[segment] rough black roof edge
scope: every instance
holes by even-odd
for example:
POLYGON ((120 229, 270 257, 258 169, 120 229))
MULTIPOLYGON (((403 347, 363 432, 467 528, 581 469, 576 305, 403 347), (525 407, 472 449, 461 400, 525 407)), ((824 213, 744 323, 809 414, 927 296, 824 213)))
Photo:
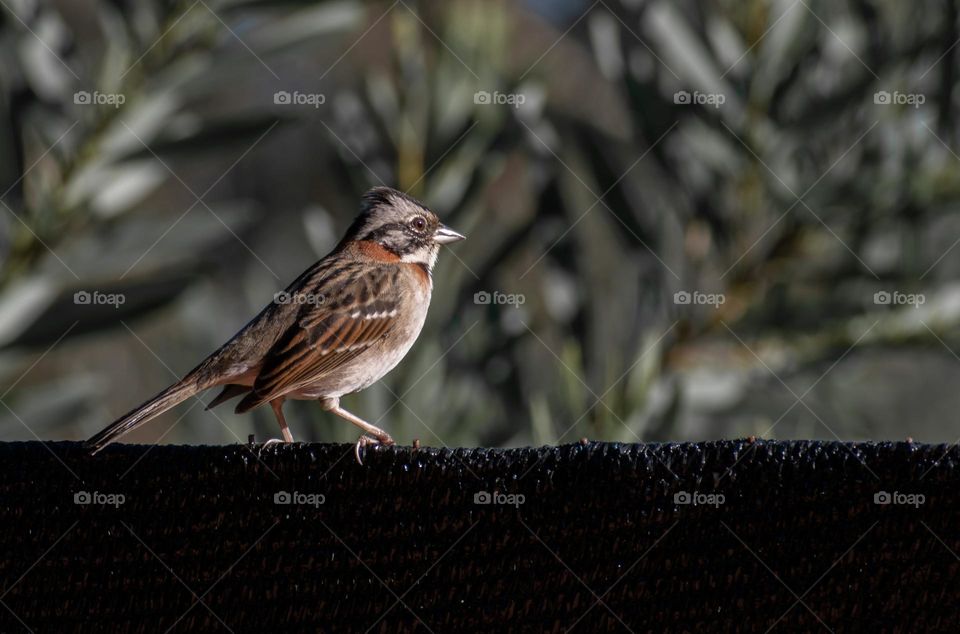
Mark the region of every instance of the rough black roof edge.
POLYGON ((829 627, 832 631, 960 631, 960 558, 959 448, 911 442, 735 441, 649 444, 594 443, 511 449, 389 447, 365 452, 366 465, 357 465, 348 444, 186 446, 117 445, 91 457, 80 442, 0 442, 0 580, 5 585, 0 630, 139 632, 163 630, 258 632, 343 631, 414 632, 569 631, 690 631, 807 632, 829 627))
MULTIPOLYGON (((0 460, 24 461, 30 455, 43 462, 60 462, 91 474, 107 476, 116 467, 149 464, 160 470, 179 462, 198 474, 208 462, 230 468, 239 463, 246 469, 302 469, 306 463, 321 464, 362 477, 373 474, 388 475, 395 466, 420 470, 435 468, 450 471, 452 479, 465 470, 475 477, 482 471, 496 477, 508 477, 575 467, 588 463, 608 469, 638 468, 664 483, 721 472, 745 472, 752 468, 765 470, 765 479, 791 477, 807 471, 820 480, 828 470, 834 477, 884 479, 871 465, 891 475, 896 472, 900 478, 951 478, 960 472, 960 447, 956 444, 927 444, 908 441, 866 441, 770 440, 752 439, 653 443, 581 442, 552 446, 510 448, 379 446, 364 449, 364 465, 355 463, 353 445, 324 443, 200 445, 156 445, 114 444, 92 457, 82 443, 71 441, 29 441, 0 443, 0 460), (772 468, 774 464, 790 468, 786 471, 772 468)), ((15 473, 0 464, 0 478, 15 473)))
MULTIPOLYGON (((959 443, 928 443, 905 440, 861 440, 841 441, 818 439, 767 439, 756 437, 718 439, 699 441, 661 441, 637 443, 613 441, 591 440, 552 445, 548 444, 516 447, 459 447, 424 445, 417 447, 410 445, 398 444, 387 447, 376 447, 371 450, 379 453, 432 452, 448 453, 459 452, 481 452, 497 455, 557 450, 580 447, 628 450, 637 449, 660 450, 670 448, 685 450, 690 448, 767 446, 772 447, 874 447, 882 449, 905 448, 915 451, 938 449, 945 451, 958 447, 959 443)), ((256 448, 264 451, 327 448, 351 449, 353 444, 297 441, 291 444, 275 443, 268 446, 261 442, 214 445, 126 443, 122 442, 109 445, 103 452, 158 450, 216 450, 234 448, 256 448)), ((65 440, 29 440, 25 441, 0 441, 0 447, 47 445, 83 450, 83 441, 65 440)))

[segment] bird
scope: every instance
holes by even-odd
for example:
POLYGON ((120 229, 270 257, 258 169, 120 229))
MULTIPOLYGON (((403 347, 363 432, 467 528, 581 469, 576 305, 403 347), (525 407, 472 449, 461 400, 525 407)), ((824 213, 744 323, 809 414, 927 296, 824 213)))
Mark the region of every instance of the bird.
POLYGON ((362 430, 353 453, 362 465, 361 451, 365 446, 395 444, 386 431, 345 410, 340 403, 341 397, 365 389, 382 378, 406 356, 422 330, 431 300, 433 271, 441 247, 466 238, 444 224, 425 204, 398 190, 383 186, 371 189, 362 196, 358 214, 335 249, 308 268, 235 335, 174 384, 104 428, 85 443, 93 454, 182 402, 210 388, 223 387, 206 409, 242 395, 235 411, 240 414, 267 403, 273 409, 285 443, 294 442, 281 407, 287 399, 316 400, 323 409, 345 419, 362 430))

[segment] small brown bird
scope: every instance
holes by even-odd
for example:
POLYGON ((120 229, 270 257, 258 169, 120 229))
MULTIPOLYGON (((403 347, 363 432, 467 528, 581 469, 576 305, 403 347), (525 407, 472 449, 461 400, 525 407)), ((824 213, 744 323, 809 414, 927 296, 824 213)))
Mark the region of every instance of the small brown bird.
POLYGON ((415 342, 424 323, 432 292, 432 271, 441 245, 463 240, 464 236, 443 225, 425 205, 398 191, 380 186, 363 195, 360 213, 336 248, 297 278, 238 333, 180 380, 89 439, 86 444, 96 453, 125 434, 202 391, 219 385, 224 388, 206 409, 243 394, 235 412, 242 413, 268 402, 275 414, 286 442, 294 442, 281 409, 285 399, 317 399, 324 408, 364 430, 354 449, 359 462, 361 448, 370 444, 394 444, 389 434, 340 407, 340 397, 364 389, 380 379, 400 362, 415 342))

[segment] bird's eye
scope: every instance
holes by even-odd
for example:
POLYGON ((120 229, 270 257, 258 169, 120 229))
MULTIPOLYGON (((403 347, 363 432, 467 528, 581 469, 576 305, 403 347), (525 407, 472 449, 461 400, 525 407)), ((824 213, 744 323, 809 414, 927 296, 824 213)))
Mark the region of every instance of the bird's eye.
POLYGON ((411 220, 411 224, 415 229, 419 231, 423 231, 426 227, 427 223, 425 219, 421 216, 417 216, 411 220))

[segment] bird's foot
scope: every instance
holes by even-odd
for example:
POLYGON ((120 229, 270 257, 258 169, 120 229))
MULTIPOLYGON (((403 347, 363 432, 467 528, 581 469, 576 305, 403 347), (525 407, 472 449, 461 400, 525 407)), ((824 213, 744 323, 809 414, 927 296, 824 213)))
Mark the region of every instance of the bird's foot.
POLYGON ((292 440, 281 439, 275 438, 271 438, 264 442, 261 446, 259 450, 258 455, 266 449, 272 445, 277 444, 288 444, 292 442, 292 440))
POLYGON ((395 444, 394 440, 386 432, 382 432, 382 435, 378 435, 376 438, 365 434, 360 436, 355 446, 355 454, 358 464, 363 465, 361 454, 363 448, 367 446, 378 445, 378 444, 386 446, 395 444))

